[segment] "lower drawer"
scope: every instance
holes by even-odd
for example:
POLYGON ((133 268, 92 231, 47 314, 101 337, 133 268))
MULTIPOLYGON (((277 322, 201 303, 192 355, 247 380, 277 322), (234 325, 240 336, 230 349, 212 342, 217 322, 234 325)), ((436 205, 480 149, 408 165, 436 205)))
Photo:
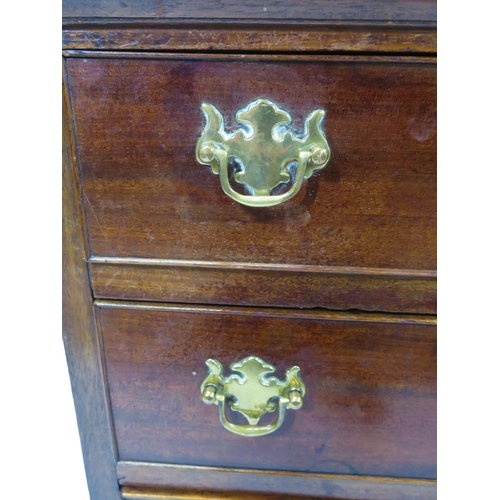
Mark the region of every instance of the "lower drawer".
MULTIPOLYGON (((427 317, 243 308, 179 306, 98 301, 98 306, 119 460, 123 462, 148 462, 239 469, 254 469, 305 473, 404 477, 433 479, 436 475, 436 335, 434 319, 427 317), (297 411, 287 410, 284 422, 278 430, 266 436, 246 437, 228 432, 221 424, 216 406, 202 403, 200 386, 206 375, 205 359, 213 358, 221 361, 227 376, 230 364, 249 355, 257 355, 277 368, 276 376, 282 380, 287 368, 298 365, 307 390, 302 408, 297 411)), ((238 421, 237 414, 229 409, 229 418, 238 421)))

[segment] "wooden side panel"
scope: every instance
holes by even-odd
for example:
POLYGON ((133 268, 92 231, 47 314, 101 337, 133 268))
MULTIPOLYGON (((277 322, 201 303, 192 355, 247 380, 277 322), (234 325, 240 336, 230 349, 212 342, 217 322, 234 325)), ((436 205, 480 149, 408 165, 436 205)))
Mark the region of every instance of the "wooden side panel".
POLYGON ((241 305, 269 307, 322 307, 339 310, 352 309, 377 311, 436 314, 436 279, 428 276, 361 274, 314 272, 270 270, 251 270, 245 269, 190 267, 171 265, 167 266, 108 264, 90 262, 92 284, 95 296, 99 298, 130 300, 163 301, 182 303, 241 305))
POLYGON ((206 260, 403 269, 434 270, 436 265, 436 72, 434 64, 405 64, 401 62, 372 62, 368 59, 307 61, 282 58, 264 61, 243 59, 197 60, 186 55, 183 61, 162 56, 157 59, 110 59, 72 58, 68 62, 75 113, 77 139, 92 254, 102 256, 206 260), (308 180, 296 196, 283 205, 267 208, 254 208, 240 205, 223 194, 218 177, 197 162, 193 151, 205 123, 200 108, 202 102, 212 103, 223 113, 231 129, 235 111, 263 95, 289 110, 299 131, 306 115, 316 108, 326 109, 325 130, 333 151, 332 162, 308 180))
POLYGON ((116 463, 114 446, 107 406, 103 376, 87 266, 85 262, 86 257, 82 207, 79 200, 79 190, 76 173, 73 164, 75 160, 72 145, 70 117, 70 105, 66 91, 65 79, 63 82, 63 260, 63 336, 70 375, 90 496, 92 500, 119 500, 120 496, 116 474, 116 463))
MULTIPOLYGON (((417 318, 412 324, 398 322, 398 317, 387 316, 388 323, 366 315, 356 322, 356 316, 339 313, 302 313, 298 311, 249 309, 240 311, 225 308, 136 306, 131 310, 118 303, 99 304, 113 412, 120 460, 124 460, 280 470, 403 477, 434 478, 436 474, 436 349, 435 326, 417 318), (308 390, 303 408, 297 412, 288 411, 283 426, 273 434, 251 439, 231 434, 220 425, 216 407, 203 405, 200 398, 199 387, 206 374, 205 359, 216 358, 226 366, 251 354, 260 356, 277 367, 277 375, 282 377, 287 367, 299 365, 308 390)), ((238 424, 238 414, 231 414, 238 424)))
POLYGON ((357 476, 296 473, 271 471, 226 469, 202 467, 187 467, 172 465, 125 462, 119 462, 117 467, 121 484, 134 486, 123 486, 122 491, 125 498, 147 499, 196 500, 300 500, 326 498, 342 500, 436 500, 436 482, 427 480, 380 478, 357 476), (188 485, 199 490, 153 489, 140 488, 139 484, 166 486, 182 488, 188 485), (246 489, 254 491, 250 493, 240 491, 246 489))
POLYGON ((126 2, 119 0, 63 0, 63 18, 82 18, 163 19, 167 20, 198 19, 217 21, 238 20, 248 20, 271 21, 288 20, 299 22, 306 20, 333 20, 337 19, 393 21, 436 21, 436 0, 311 0, 306 2, 299 0, 290 1, 278 0, 269 0, 264 4, 258 0, 132 0, 126 2))

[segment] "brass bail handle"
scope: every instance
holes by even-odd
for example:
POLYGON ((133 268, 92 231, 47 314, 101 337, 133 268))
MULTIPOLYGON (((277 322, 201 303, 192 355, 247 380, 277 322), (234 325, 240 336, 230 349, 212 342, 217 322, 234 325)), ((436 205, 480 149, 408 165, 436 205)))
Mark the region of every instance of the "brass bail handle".
POLYGON ((250 437, 267 435, 278 429, 284 421, 286 408, 297 410, 301 408, 306 390, 300 375, 300 368, 295 366, 286 370, 285 381, 267 375, 275 372, 276 368, 256 356, 249 356, 243 360, 230 365, 231 370, 238 373, 225 377, 223 373, 223 365, 218 361, 210 358, 206 361, 209 371, 200 388, 203 401, 207 404, 215 404, 219 406, 219 417, 224 428, 238 435, 250 437), (226 415, 226 406, 244 415, 250 425, 240 425, 230 422, 226 415), (278 408, 278 415, 273 423, 265 425, 258 425, 260 419, 264 414, 275 412, 278 408))
POLYGON ((321 126, 325 114, 325 110, 317 109, 306 117, 303 136, 297 136, 288 126, 292 120, 291 115, 267 99, 258 99, 236 112, 236 121, 243 126, 230 133, 226 132, 222 114, 212 104, 203 103, 201 107, 206 119, 206 125, 196 147, 196 157, 199 163, 211 166, 213 173, 219 174, 222 190, 235 201, 248 206, 259 207, 275 206, 291 198, 299 191, 303 181, 322 168, 328 163, 331 153, 321 126), (231 187, 229 176, 229 161, 234 160, 240 170, 234 174, 234 180, 245 187, 250 195, 240 194, 231 187), (282 184, 288 183, 293 180, 292 186, 284 194, 272 194, 272 190, 282 184), (294 172, 292 165, 296 165, 294 172))

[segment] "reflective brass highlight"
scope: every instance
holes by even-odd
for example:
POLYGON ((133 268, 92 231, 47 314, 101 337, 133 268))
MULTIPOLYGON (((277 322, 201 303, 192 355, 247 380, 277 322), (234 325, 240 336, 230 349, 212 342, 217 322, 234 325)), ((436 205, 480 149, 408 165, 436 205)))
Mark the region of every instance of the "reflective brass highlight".
POLYGON ((277 205, 289 199, 299 191, 303 180, 322 168, 328 163, 331 153, 321 126, 326 111, 318 109, 310 113, 306 119, 302 136, 298 136, 288 128, 293 118, 269 99, 258 99, 236 113, 236 120, 242 127, 231 133, 226 132, 222 114, 212 104, 203 103, 201 108, 207 120, 205 128, 196 148, 196 156, 199 163, 211 166, 213 173, 219 174, 223 191, 234 200, 247 206, 264 207, 277 205), (240 170, 234 174, 234 180, 245 187, 250 195, 240 194, 231 187, 228 169, 230 160, 236 162, 240 170), (273 189, 292 180, 292 185, 288 191, 282 194, 272 194, 273 189))
POLYGON ((215 404, 219 406, 219 415, 222 425, 229 431, 244 436, 260 436, 272 433, 281 426, 284 420, 286 408, 297 410, 301 408, 306 390, 300 376, 300 368, 296 366, 288 369, 285 374, 285 381, 267 375, 275 372, 276 368, 255 356, 249 356, 243 360, 230 365, 231 370, 240 374, 232 374, 228 377, 223 377, 223 367, 219 361, 212 359, 206 361, 209 371, 201 386, 202 399, 205 404, 215 404), (226 401, 231 410, 239 412, 245 416, 250 425, 238 425, 230 422, 226 415, 226 401), (278 416, 272 424, 257 426, 261 417, 266 413, 273 413, 278 408, 278 416))

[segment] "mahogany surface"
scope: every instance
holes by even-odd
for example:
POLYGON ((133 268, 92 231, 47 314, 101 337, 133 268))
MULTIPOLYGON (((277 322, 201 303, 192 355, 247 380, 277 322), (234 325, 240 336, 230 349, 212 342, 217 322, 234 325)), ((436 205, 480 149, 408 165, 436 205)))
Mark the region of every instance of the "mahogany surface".
POLYGON ((170 467, 159 464, 146 464, 118 462, 118 472, 124 498, 187 500, 308 500, 323 498, 334 498, 338 500, 406 500, 436 500, 436 481, 426 480, 382 478, 358 476, 287 473, 268 473, 263 471, 205 468, 192 469, 177 467, 170 467), (127 484, 168 485, 163 487, 135 486, 127 486, 127 484), (173 484, 177 487, 167 486, 173 484))
POLYGON ((131 50, 139 46, 144 50, 223 51, 264 51, 295 52, 316 51, 329 52, 340 51, 351 52, 370 51, 400 53, 436 53, 437 39, 435 26, 427 26, 419 24, 415 26, 402 26, 395 23, 362 26, 356 25, 295 25, 287 24, 270 28, 266 26, 237 25, 233 23, 214 26, 209 24, 196 25, 196 29, 187 29, 184 24, 160 24, 142 27, 124 25, 121 29, 105 26, 84 26, 79 22, 72 27, 63 30, 63 49, 131 50))
POLYGON ((201 20, 210 22, 259 21, 269 22, 290 21, 298 23, 305 21, 330 20, 395 21, 436 22, 436 0, 310 0, 306 2, 299 0, 269 0, 264 4, 259 0, 129 0, 63 0, 63 17, 86 22, 128 20, 126 19, 153 21, 160 19, 165 20, 201 20))
POLYGON ((124 499, 149 500, 230 500, 306 500, 309 498, 302 495, 287 496, 272 494, 265 494, 251 493, 239 491, 228 492, 224 491, 197 490, 173 489, 145 488, 124 486, 121 490, 122 495, 124 499))
POLYGON ((416 275, 369 273, 366 269, 357 271, 344 269, 328 272, 297 270, 296 265, 291 268, 269 269, 228 268, 222 265, 214 267, 167 265, 161 263, 157 265, 104 263, 91 261, 89 265, 95 297, 128 300, 165 301, 182 303, 244 305, 271 307, 323 307, 331 309, 355 309, 373 311, 418 313, 435 314, 437 306, 436 295, 436 279, 434 273, 416 275))
POLYGON ((427 270, 435 270, 436 154, 436 70, 434 62, 415 64, 366 58, 323 59, 319 61, 290 60, 283 56, 275 60, 195 60, 186 55, 183 61, 160 56, 156 59, 68 58, 68 69, 82 184, 92 255, 255 262, 427 270), (333 152, 332 162, 306 182, 298 195, 285 204, 266 209, 241 206, 222 193, 218 177, 196 162, 193 149, 205 123, 199 105, 205 101, 216 105, 232 127, 234 111, 263 95, 289 110, 299 131, 306 114, 317 108, 326 109, 325 130, 333 152))
POLYGON ((208 308, 135 305, 132 309, 119 303, 100 303, 99 311, 119 460, 278 470, 422 478, 436 478, 435 428, 436 424, 436 347, 435 326, 430 319, 414 317, 412 321, 389 316, 362 316, 356 322, 356 315, 302 313, 276 310, 208 308), (283 426, 272 434, 259 438, 246 438, 229 433, 220 424, 216 407, 204 405, 200 399, 199 387, 206 373, 205 360, 212 357, 224 364, 227 375, 229 364, 252 354, 258 355, 277 367, 277 376, 282 377, 286 368, 299 365, 307 390, 303 408, 296 412, 288 411, 283 426))
POLYGON ((64 249, 63 332, 91 500, 145 499, 212 500, 298 500, 326 498, 341 500, 436 500, 436 0, 273 0, 263 3, 259 0, 63 0, 64 111, 63 142, 63 209, 64 249), (279 207, 256 209, 239 205, 223 194, 218 177, 195 160, 194 149, 205 123, 199 106, 206 100, 221 110, 228 128, 235 127, 234 112, 260 96, 271 99, 292 114, 294 130, 301 131, 306 114, 319 107, 326 110, 324 128, 334 156, 327 167, 310 178, 295 197, 279 207), (203 405, 199 388, 206 372, 205 359, 219 358, 228 374, 229 364, 253 353, 276 365, 278 378, 294 363, 301 367, 307 391, 302 410, 288 411, 282 429, 258 439, 231 435, 219 422, 217 407, 203 405))

